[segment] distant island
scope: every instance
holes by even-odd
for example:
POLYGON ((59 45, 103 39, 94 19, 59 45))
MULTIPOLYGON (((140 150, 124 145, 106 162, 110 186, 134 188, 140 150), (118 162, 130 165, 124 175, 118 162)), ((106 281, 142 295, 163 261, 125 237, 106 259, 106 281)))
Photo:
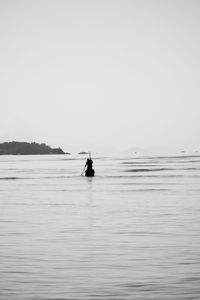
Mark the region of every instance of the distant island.
POLYGON ((88 154, 88 152, 83 151, 81 152, 77 153, 80 155, 88 154))
POLYGON ((13 142, 8 142, 0 143, 0 155, 32 155, 51 154, 68 154, 70 153, 66 153, 60 148, 52 148, 44 143, 40 144, 35 142, 30 143, 26 142, 22 142, 12 141, 13 142))

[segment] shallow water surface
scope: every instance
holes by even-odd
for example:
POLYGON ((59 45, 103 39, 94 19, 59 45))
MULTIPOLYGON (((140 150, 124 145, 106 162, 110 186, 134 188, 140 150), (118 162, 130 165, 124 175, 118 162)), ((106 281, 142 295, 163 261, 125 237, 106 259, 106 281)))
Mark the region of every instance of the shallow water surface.
POLYGON ((200 299, 200 156, 140 156, 116 158, 97 157, 93 159, 96 174, 94 178, 80 177, 85 161, 81 158, 72 158, 63 155, 55 156, 0 156, 0 235, 1 239, 0 250, 0 300, 23 300, 78 299, 91 300, 100 299, 172 300, 200 299))

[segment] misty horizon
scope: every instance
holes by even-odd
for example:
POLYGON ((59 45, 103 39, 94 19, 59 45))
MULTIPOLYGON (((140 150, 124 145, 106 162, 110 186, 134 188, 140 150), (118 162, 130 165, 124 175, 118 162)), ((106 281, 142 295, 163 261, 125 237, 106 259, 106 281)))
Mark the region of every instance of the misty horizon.
POLYGON ((8 141, 0 142, 0 144, 3 143, 11 143, 15 142, 32 144, 35 143, 39 145, 43 144, 55 149, 61 148, 65 153, 66 154, 80 154, 80 152, 85 152, 87 153, 91 152, 95 155, 107 154, 108 155, 128 155, 133 154, 131 155, 140 154, 146 154, 150 153, 159 154, 170 154, 174 155, 179 153, 186 154, 190 153, 197 154, 200 152, 200 150, 198 149, 172 148, 174 147, 154 147, 150 148, 134 147, 129 147, 125 148, 118 146, 119 147, 114 147, 110 145, 98 146, 94 146, 94 145, 90 147, 85 146, 84 148, 83 146, 71 147, 65 148, 60 145, 56 144, 57 145, 51 145, 45 141, 41 141, 39 144, 38 141, 32 140, 34 141, 18 141, 12 140, 14 141, 8 141))

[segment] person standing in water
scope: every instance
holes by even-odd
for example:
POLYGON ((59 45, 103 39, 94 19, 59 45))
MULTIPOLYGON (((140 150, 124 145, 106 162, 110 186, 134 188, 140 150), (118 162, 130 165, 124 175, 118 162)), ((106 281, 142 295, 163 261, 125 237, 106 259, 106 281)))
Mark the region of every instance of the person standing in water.
POLYGON ((89 152, 89 157, 86 162, 84 169, 86 168, 85 175, 86 176, 87 176, 91 177, 95 175, 95 172, 93 168, 93 159, 92 161, 91 156, 89 152))

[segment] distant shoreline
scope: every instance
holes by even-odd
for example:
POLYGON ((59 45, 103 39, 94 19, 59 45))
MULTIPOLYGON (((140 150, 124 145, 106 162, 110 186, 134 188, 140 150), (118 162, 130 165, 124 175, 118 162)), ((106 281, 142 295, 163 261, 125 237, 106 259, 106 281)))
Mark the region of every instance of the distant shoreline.
POLYGON ((13 142, 8 142, 0 143, 0 155, 52 155, 71 154, 63 151, 60 147, 58 148, 52 148, 44 143, 40 144, 35 142, 30 143, 26 142, 22 142, 12 141, 13 142))

